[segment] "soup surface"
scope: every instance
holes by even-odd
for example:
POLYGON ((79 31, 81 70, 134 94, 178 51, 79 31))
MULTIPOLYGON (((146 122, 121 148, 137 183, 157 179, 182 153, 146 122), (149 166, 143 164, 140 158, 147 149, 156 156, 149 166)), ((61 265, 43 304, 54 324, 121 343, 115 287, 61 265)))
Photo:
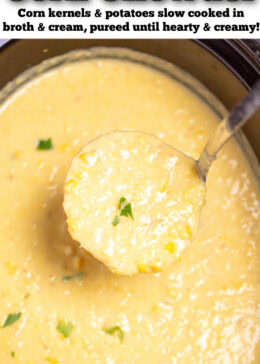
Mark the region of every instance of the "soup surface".
POLYGON ((217 125, 217 119, 210 109, 192 93, 179 84, 154 70, 135 64, 113 60, 94 60, 65 66, 50 72, 21 89, 0 111, 0 277, 0 322, 4 327, 0 329, 0 363, 44 364, 113 363, 231 363, 258 363, 260 356, 260 257, 259 190, 246 159, 234 140, 228 143, 209 172, 207 183, 207 201, 202 213, 200 231, 195 241, 179 261, 169 266, 165 271, 156 273, 140 273, 131 277, 116 275, 74 242, 68 232, 63 207, 63 185, 67 171, 73 158, 84 145, 97 136, 115 130, 141 130, 155 134, 166 142, 194 158, 198 157, 207 139, 217 125))
POLYGON ((99 137, 87 144, 77 155, 74 159, 67 175, 64 187, 64 207, 67 217, 68 229, 73 238, 81 244, 84 248, 109 267, 112 272, 121 274, 132 275, 138 272, 156 272, 161 271, 179 258, 190 245, 198 230, 201 209, 205 202, 206 189, 205 184, 201 177, 195 161, 153 135, 148 133, 132 131, 117 131, 99 137))

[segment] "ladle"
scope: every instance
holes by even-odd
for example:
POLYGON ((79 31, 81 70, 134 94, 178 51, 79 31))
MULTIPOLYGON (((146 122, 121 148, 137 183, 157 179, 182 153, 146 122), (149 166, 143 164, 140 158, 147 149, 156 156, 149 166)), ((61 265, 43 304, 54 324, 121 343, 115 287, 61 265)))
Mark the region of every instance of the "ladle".
POLYGON ((68 218, 67 221, 70 233, 83 247, 104 263, 115 273, 131 275, 138 272, 160 271, 174 261, 178 260, 194 239, 199 228, 201 210, 205 202, 206 192, 205 184, 209 170, 219 151, 235 132, 242 127, 245 123, 260 106, 260 81, 258 81, 246 98, 241 101, 224 119, 210 138, 197 161, 168 145, 153 135, 144 132, 126 131, 117 131, 99 137, 87 144, 73 160, 64 185, 64 208, 68 218))
POLYGON ((253 86, 253 87, 250 93, 241 101, 231 111, 221 122, 208 141, 203 150, 197 162, 197 165, 200 173, 203 180, 206 181, 207 175, 210 167, 216 158, 219 151, 225 144, 234 134, 238 130, 243 126, 246 122, 257 110, 260 106, 260 80, 253 86))

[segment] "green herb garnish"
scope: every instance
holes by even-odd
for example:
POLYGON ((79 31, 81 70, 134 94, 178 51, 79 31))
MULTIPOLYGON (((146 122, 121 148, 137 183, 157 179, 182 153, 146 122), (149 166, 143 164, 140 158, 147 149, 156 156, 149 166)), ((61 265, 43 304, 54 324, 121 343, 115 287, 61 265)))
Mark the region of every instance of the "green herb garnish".
POLYGON ((20 311, 19 313, 17 313, 9 314, 6 319, 3 325, 2 324, 2 328, 8 327, 9 326, 16 322, 18 320, 19 320, 22 314, 20 311))
MULTIPOLYGON (((124 216, 126 217, 130 216, 134 221, 134 219, 132 211, 131 203, 128 203, 125 197, 121 197, 119 201, 119 203, 118 207, 120 211, 120 216, 124 216)), ((119 216, 117 215, 113 218, 112 224, 114 227, 118 225, 120 221, 119 216)))
POLYGON ((126 217, 130 216, 134 221, 134 216, 133 218, 131 203, 128 203, 125 197, 121 197, 119 201, 119 204, 120 216, 124 216, 126 217))
POLYGON ((119 326, 115 326, 110 328, 104 329, 104 331, 105 333, 110 335, 114 335, 112 334, 117 333, 118 337, 121 343, 123 341, 124 337, 124 333, 120 327, 119 326))
POLYGON ((13 351, 12 350, 11 355, 14 359, 15 355, 15 352, 13 351))
POLYGON ((68 275, 63 277, 62 280, 64 282, 77 278, 82 278, 83 276, 83 272, 77 272, 79 273, 75 273, 74 275, 68 275))
POLYGON ((38 140, 37 145, 37 149, 40 150, 48 150, 53 149, 53 146, 51 138, 47 138, 49 139, 42 139, 38 140))
POLYGON ((131 203, 129 203, 121 210, 120 215, 120 216, 124 216, 126 217, 130 216, 134 221, 134 218, 132 212, 131 203))
POLYGON ((71 334, 73 330, 74 326, 71 322, 67 322, 64 320, 59 320, 58 323, 57 328, 56 326, 57 331, 61 333, 65 338, 68 338, 71 334))
POLYGON ((125 197, 121 197, 119 203, 119 210, 121 210, 122 205, 126 200, 126 198, 125 197))
POLYGON ((116 215, 113 220, 112 223, 113 227, 114 227, 119 224, 120 220, 118 216, 116 215))

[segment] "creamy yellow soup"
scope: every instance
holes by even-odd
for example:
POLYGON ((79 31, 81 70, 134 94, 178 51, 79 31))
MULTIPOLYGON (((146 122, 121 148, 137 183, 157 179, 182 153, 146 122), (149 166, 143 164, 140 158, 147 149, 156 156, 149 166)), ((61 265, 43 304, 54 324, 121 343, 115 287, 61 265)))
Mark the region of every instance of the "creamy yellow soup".
POLYGON ((0 363, 44 364, 113 363, 207 363, 258 363, 260 359, 260 258, 259 189, 246 159, 239 147, 233 140, 223 149, 208 175, 206 204, 202 212, 199 234, 180 261, 172 264, 163 272, 145 274, 141 272, 131 277, 116 275, 72 240, 67 228, 63 205, 63 186, 66 174, 73 158, 85 144, 96 137, 114 130, 142 130, 156 135, 169 144, 196 159, 217 124, 217 117, 201 100, 180 84, 155 70, 125 61, 98 59, 63 66, 48 73, 20 89, 19 93, 0 109, 0 277, 0 363))
POLYGON ((87 144, 77 155, 73 160, 64 185, 64 209, 68 217, 67 222, 69 231, 73 238, 84 248, 109 267, 112 272, 120 274, 132 275, 138 272, 158 272, 177 260, 190 245, 198 230, 200 213, 205 201, 206 189, 195 160, 163 142, 152 134, 133 131, 117 131, 99 137, 87 144))

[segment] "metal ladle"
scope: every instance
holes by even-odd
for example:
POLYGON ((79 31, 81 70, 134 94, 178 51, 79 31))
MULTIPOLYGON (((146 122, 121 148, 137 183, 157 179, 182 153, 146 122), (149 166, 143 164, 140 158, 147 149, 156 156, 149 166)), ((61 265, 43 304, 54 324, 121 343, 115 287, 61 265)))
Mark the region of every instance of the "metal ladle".
POLYGON ((241 101, 234 108, 222 121, 212 135, 205 146, 197 162, 197 166, 203 181, 206 181, 207 176, 209 169, 216 158, 219 151, 225 144, 234 134, 238 130, 243 126, 246 122, 257 110, 260 106, 260 81, 259 79, 253 87, 250 93, 241 101))
MULTIPOLYGON (((223 120, 209 139, 198 160, 191 158, 165 143, 153 135, 144 132, 118 131, 103 135, 88 143, 78 154, 74 159, 67 175, 64 192, 64 208, 67 215, 69 230, 73 238, 78 241, 83 247, 108 266, 114 273, 130 275, 140 272, 163 270, 167 265, 177 260, 180 256, 190 245, 199 229, 200 213, 205 201, 206 193, 205 184, 208 172, 219 151, 230 138, 255 112, 260 106, 260 79, 245 99, 240 102, 223 120), (167 150, 164 155, 168 157, 172 153, 181 163, 173 167, 176 175, 169 193, 162 198, 167 209, 170 200, 178 213, 172 215, 168 211, 165 217, 160 211, 160 218, 152 211, 145 212, 153 223, 149 228, 139 220, 135 220, 131 212, 132 219, 121 218, 122 214, 118 209, 114 211, 111 207, 115 208, 115 202, 111 193, 114 189, 114 181, 111 189, 111 179, 115 173, 115 179, 120 187, 124 190, 129 182, 129 192, 135 185, 135 192, 139 190, 137 175, 143 176, 146 182, 149 175, 149 186, 156 186, 164 175, 155 175, 155 181, 145 168, 152 168, 151 163, 146 163, 147 159, 142 160, 142 164, 132 163, 130 156, 126 160, 121 152, 126 147, 127 139, 131 144, 134 140, 141 159, 145 154, 139 138, 142 133, 148 146, 155 145, 162 150, 167 150), (165 249, 165 229, 171 231, 175 234, 170 248, 165 249), (96 237, 101 230, 103 234, 114 238, 109 243, 109 239, 104 239, 102 247, 96 237), (74 181, 79 172, 88 177, 74 181), (192 201, 187 209, 187 195, 192 201), (93 229, 93 234, 89 237, 89 226, 93 229), (155 238, 151 239, 151 229, 153 229, 155 238), (112 168, 123 164, 124 168, 112 168), (102 225, 96 216, 102 217, 102 225), (107 173, 108 167, 108 162, 110 167, 111 173, 107 173), (187 167, 187 171, 179 168, 181 166, 187 167), (130 158, 129 167, 125 165, 130 158), (105 202, 111 197, 110 203, 105 202), (104 211, 109 212, 107 217, 104 211), (190 173, 195 170, 196 174, 190 173), (187 225, 189 230, 187 234, 187 225)), ((166 160, 153 157, 153 164, 159 163, 155 170, 162 174, 168 172, 166 160)), ((138 199, 135 195, 135 208, 140 210, 144 204, 137 203, 138 199)), ((120 199, 119 210, 121 205, 121 199, 126 202, 124 195, 115 198, 120 199)), ((128 201, 128 207, 132 209, 131 205, 128 201)), ((146 184, 140 186, 145 189, 146 184)))

